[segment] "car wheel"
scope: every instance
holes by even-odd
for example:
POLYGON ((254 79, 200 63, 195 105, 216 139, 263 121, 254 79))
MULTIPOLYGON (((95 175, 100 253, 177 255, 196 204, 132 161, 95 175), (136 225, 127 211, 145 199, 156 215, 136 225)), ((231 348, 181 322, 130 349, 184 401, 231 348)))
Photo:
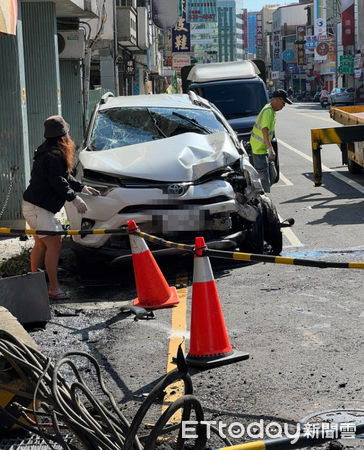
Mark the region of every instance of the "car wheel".
POLYGON ((263 224, 264 232, 264 238, 266 245, 265 249, 265 253, 276 255, 278 255, 281 253, 283 246, 283 236, 281 230, 280 222, 278 214, 276 208, 272 202, 268 197, 262 197, 263 224))
POLYGON ((361 173, 361 166, 359 165, 355 162, 352 159, 348 158, 348 163, 347 161, 348 169, 349 173, 352 174, 357 174, 361 173))
POLYGON ((263 214, 262 209, 260 205, 256 208, 258 208, 258 215, 256 221, 251 224, 246 233, 244 241, 239 245, 239 251, 244 252, 258 254, 263 254, 264 250, 264 237, 263 214))

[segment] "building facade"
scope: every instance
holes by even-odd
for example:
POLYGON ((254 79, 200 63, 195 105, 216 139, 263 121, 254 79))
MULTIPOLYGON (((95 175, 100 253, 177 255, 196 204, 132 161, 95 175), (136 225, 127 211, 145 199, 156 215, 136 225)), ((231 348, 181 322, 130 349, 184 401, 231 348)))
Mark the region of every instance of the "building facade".
POLYGON ((0 185, 2 204, 0 221, 2 225, 20 226, 24 224, 21 212, 22 194, 29 180, 31 164, 35 149, 43 140, 43 122, 49 115, 62 114, 71 126, 72 137, 79 144, 83 137, 83 99, 82 78, 83 70, 82 61, 85 39, 83 32, 79 27, 68 35, 59 36, 58 27, 65 22, 80 22, 88 18, 98 18, 102 2, 77 0, 37 1, 22 0, 18 2, 18 10, 16 34, 0 34, 0 90, 2 101, 0 105, 0 185))
POLYGON ((161 51, 163 45, 158 37, 162 34, 150 20, 150 2, 146 0, 62 0, 42 1, 18 0, 16 34, 0 33, 0 90, 3 101, 0 106, 0 193, 0 224, 6 226, 20 227, 25 224, 21 212, 22 194, 29 181, 34 151, 43 140, 43 122, 50 115, 61 114, 71 126, 71 135, 77 147, 82 145, 84 135, 93 107, 105 91, 112 91, 116 94, 126 95, 159 92, 164 78, 161 51))
POLYGON ((256 18, 257 12, 248 12, 248 51, 249 59, 252 59, 256 57, 256 18))
POLYGON ((218 36, 218 61, 223 62, 232 61, 236 61, 236 5, 234 0, 217 0, 218 36))

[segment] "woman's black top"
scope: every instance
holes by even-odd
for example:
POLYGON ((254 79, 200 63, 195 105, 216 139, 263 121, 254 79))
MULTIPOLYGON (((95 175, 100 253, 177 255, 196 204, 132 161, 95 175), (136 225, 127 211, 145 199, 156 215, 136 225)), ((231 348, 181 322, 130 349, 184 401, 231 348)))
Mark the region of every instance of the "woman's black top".
POLYGON ((57 149, 56 144, 46 140, 35 152, 30 182, 23 195, 24 200, 54 213, 60 211, 66 201, 72 201, 76 196, 75 191, 80 192, 84 186, 68 173, 66 160, 62 151, 57 149))

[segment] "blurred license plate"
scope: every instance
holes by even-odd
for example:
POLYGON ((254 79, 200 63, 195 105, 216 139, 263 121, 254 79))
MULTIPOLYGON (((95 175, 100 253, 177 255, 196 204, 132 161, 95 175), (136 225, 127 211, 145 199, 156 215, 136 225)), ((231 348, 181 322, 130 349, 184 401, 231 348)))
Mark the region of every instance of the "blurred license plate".
POLYGON ((198 210, 173 210, 168 212, 168 214, 164 213, 162 216, 162 226, 163 232, 182 231, 196 231, 204 228, 204 221, 203 214, 198 210))

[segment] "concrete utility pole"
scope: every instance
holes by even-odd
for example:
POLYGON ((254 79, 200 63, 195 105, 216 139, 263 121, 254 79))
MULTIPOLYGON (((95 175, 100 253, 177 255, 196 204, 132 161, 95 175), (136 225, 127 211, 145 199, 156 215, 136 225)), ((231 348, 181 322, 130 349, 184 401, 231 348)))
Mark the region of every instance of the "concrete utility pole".
POLYGON ((92 53, 92 49, 89 41, 86 41, 85 52, 83 63, 84 76, 83 77, 83 100, 84 104, 83 125, 84 136, 87 130, 88 118, 89 94, 90 84, 91 57, 92 53))
POLYGON ((114 77, 115 95, 118 96, 119 94, 119 83, 118 62, 118 43, 117 22, 117 17, 116 0, 113 0, 113 9, 114 23, 113 21, 114 29, 114 47, 113 51, 114 61, 114 77))

